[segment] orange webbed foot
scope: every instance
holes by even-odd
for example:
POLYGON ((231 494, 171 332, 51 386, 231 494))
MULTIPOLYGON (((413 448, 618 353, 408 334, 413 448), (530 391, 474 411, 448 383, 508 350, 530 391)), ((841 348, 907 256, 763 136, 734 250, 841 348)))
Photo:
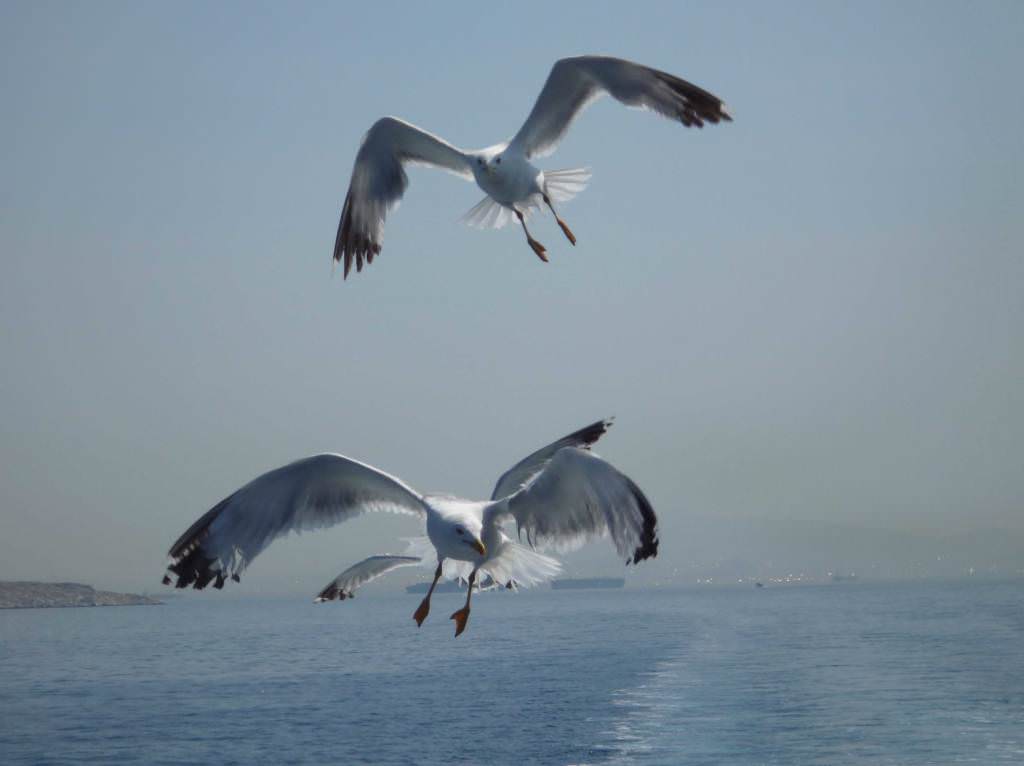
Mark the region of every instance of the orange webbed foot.
POLYGON ((565 222, 560 219, 556 219, 558 224, 562 230, 565 235, 573 246, 577 245, 576 244, 576 239, 573 233, 569 228, 565 222))
POLYGON ((546 248, 541 243, 531 238, 527 240, 530 246, 538 257, 545 263, 550 262, 546 254, 546 248))
POLYGON ((420 628, 423 622, 429 614, 429 599, 425 598, 414 613, 413 618, 417 623, 420 628))
POLYGON ((455 637, 457 637, 465 630, 468 620, 470 612, 470 608, 466 606, 452 614, 450 619, 454 620, 456 623, 456 628, 455 637))

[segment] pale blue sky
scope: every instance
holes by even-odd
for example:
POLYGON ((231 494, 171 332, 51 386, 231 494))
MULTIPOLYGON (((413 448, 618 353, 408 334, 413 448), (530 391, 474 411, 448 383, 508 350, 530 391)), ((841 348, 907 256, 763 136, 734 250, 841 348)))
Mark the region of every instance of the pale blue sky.
MULTIPOLYGON (((828 3, 508 4, 431 7, 409 4, 200 4, 7 2, 0 6, 0 269, 0 421, 0 579, 78 579, 109 587, 155 586, 169 542, 206 508, 261 471, 316 450, 340 451, 398 474, 419 488, 484 496, 499 473, 532 448, 607 414, 619 419, 600 451, 645 487, 662 519, 663 555, 644 576, 667 580, 702 548, 700 519, 735 519, 737 546, 744 546, 744 519, 807 519, 928 527, 1022 526, 1024 406, 1024 228, 1022 178, 1024 6, 1019 3, 828 3), (591 187, 562 210, 580 240, 573 250, 548 218, 535 226, 553 261, 540 265, 515 229, 480 233, 457 222, 482 193, 453 176, 413 168, 408 196, 388 223, 383 254, 370 269, 344 283, 329 267, 337 218, 359 138, 382 114, 398 115, 466 147, 486 146, 515 132, 556 58, 587 52, 611 53, 679 74, 723 97, 736 122, 695 132, 604 100, 586 113, 545 167, 591 166, 591 187)), ((310 589, 363 554, 402 548, 393 537, 416 532, 406 520, 366 520, 276 546, 251 569, 249 587, 310 589)), ((619 570, 608 545, 579 560, 601 571, 619 570)))

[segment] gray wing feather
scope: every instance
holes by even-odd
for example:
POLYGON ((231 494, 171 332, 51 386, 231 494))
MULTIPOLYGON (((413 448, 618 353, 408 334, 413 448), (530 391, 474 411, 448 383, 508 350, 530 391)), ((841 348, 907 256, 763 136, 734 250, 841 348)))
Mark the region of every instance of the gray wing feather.
POLYGON ((343 600, 354 597, 355 590, 367 583, 380 577, 389 572, 402 567, 418 565, 424 560, 419 557, 384 554, 372 556, 350 567, 341 573, 324 588, 314 600, 314 604, 330 600, 343 600))
POLYGON ((574 120, 591 103, 607 93, 625 105, 652 110, 670 119, 678 120, 685 126, 703 127, 705 122, 732 121, 724 103, 716 96, 686 81, 667 73, 625 60, 598 56, 581 56, 556 62, 529 116, 511 143, 520 147, 527 157, 542 156, 553 151, 574 120))
POLYGON ((517 463, 499 478, 491 496, 492 501, 512 494, 517 491, 535 475, 544 468, 548 461, 563 447, 575 447, 586 448, 595 443, 613 425, 613 417, 596 422, 557 440, 536 451, 517 463))
POLYGON ((402 197, 408 185, 408 179, 404 167, 406 163, 426 164, 443 169, 469 179, 473 177, 469 161, 462 151, 440 138, 398 118, 386 117, 377 121, 365 135, 355 161, 349 187, 342 209, 333 254, 334 262, 344 260, 344 277, 348 276, 354 258, 357 272, 362 270, 364 259, 369 264, 381 250, 384 224, 387 213, 402 197))
POLYGON ((576 548, 589 540, 607 535, 611 537, 618 553, 634 563, 657 555, 659 543, 657 536, 657 518, 650 503, 636 484, 610 464, 591 452, 573 447, 566 447, 559 450, 542 471, 518 492, 488 508, 485 523, 499 523, 509 517, 514 518, 521 537, 524 530, 529 545, 564 550, 576 548))
POLYGON ((171 584, 171 575, 176 577, 175 586, 202 589, 213 580, 216 588, 222 587, 227 578, 236 579, 249 563, 275 539, 291 532, 309 531, 334 525, 367 511, 385 511, 425 515, 426 509, 421 496, 398 479, 361 462, 336 454, 322 454, 299 460, 261 475, 226 498, 196 521, 173 545, 168 554, 171 560, 164 583, 171 584))

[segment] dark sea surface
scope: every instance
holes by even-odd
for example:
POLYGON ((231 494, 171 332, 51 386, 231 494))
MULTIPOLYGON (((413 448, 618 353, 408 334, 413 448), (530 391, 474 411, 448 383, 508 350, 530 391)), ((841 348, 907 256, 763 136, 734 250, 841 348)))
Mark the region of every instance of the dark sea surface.
POLYGON ((946 584, 838 584, 823 586, 489 593, 476 597, 468 631, 456 641, 448 616, 462 601, 457 594, 437 596, 430 618, 419 631, 410 618, 420 596, 369 592, 352 601, 315 606, 303 599, 269 600, 185 596, 164 606, 1 611, 0 616, 0 763, 20 763, 641 764, 1024 764, 1024 582, 946 584))

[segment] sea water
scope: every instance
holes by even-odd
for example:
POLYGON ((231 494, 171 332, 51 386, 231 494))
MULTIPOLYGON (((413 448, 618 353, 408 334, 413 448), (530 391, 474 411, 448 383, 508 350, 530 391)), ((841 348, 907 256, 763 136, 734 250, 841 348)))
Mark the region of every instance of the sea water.
POLYGON ((881 764, 1024 763, 1024 582, 999 583, 726 587, 489 593, 475 597, 469 628, 456 640, 448 615, 462 603, 458 594, 438 596, 422 630, 410 619, 420 596, 366 591, 354 600, 315 606, 303 598, 264 600, 188 594, 163 606, 1 611, 0 616, 0 762, 7 764, 149 763, 284 764, 881 764))

